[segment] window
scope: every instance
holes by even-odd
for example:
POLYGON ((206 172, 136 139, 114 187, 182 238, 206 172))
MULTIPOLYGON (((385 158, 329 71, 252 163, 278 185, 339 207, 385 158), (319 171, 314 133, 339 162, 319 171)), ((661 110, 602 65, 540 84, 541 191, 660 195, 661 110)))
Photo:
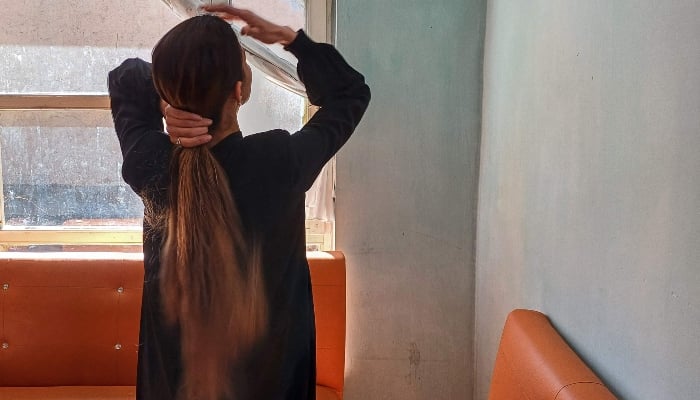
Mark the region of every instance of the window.
MULTIPOLYGON (((121 155, 113 128, 106 91, 106 73, 126 58, 137 56, 150 61, 150 50, 156 41, 179 20, 165 3, 157 0, 124 2, 97 1, 87 2, 76 10, 65 9, 61 2, 14 2, 0 0, 0 5, 4 11, 6 28, 0 35, 0 171, 2 190, 0 213, 0 250, 68 251, 73 250, 141 251, 142 202, 121 179, 121 155)), ((244 132, 255 132, 279 127, 293 131, 299 128, 309 111, 303 98, 272 83, 254 68, 253 94, 248 106, 241 110, 240 122, 244 132)), ((271 19, 281 21, 296 28, 304 27, 307 14, 316 16, 306 29, 317 39, 326 40, 327 0, 249 0, 236 2, 238 6, 251 8, 271 19)), ((331 162, 307 197, 307 241, 310 249, 330 249, 333 245, 332 189, 333 185, 333 166, 331 162)))

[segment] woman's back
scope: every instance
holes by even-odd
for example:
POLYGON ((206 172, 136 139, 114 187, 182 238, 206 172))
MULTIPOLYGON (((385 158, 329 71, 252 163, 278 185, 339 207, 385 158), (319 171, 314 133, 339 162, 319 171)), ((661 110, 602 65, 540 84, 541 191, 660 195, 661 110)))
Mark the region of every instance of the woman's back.
MULTIPOLYGON (((272 131, 243 137, 238 131, 227 135, 209 150, 226 174, 228 190, 233 194, 244 238, 258 246, 261 257, 262 279, 267 308, 264 333, 244 359, 230 371, 230 382, 238 399, 313 399, 315 387, 315 342, 313 305, 308 267, 305 256, 304 195, 323 166, 346 141, 359 121, 369 102, 369 90, 360 74, 353 70, 331 46, 314 43, 301 32, 287 48, 299 58, 299 72, 312 102, 322 108, 301 131, 291 135, 284 131, 272 131)), ((110 92, 116 128, 124 156, 123 177, 148 205, 144 226, 145 277, 138 376, 138 397, 144 399, 173 399, 179 391, 183 381, 182 329, 188 321, 171 324, 163 315, 163 300, 159 286, 161 275, 161 247, 166 232, 158 224, 162 209, 169 205, 168 186, 172 174, 168 168, 172 153, 171 145, 164 135, 148 64, 139 60, 129 60, 110 74, 110 92)), ((203 348, 220 346, 225 343, 199 343, 203 348)), ((216 203, 199 207, 217 207, 216 203)))

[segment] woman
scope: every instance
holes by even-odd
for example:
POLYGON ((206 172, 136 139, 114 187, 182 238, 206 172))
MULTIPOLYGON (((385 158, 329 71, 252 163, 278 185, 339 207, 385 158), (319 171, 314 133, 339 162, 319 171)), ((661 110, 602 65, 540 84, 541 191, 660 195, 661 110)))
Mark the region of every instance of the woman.
POLYGON ((122 171, 125 180, 145 203, 144 230, 145 283, 143 292, 137 386, 137 399, 315 399, 315 326, 309 271, 305 256, 304 195, 324 165, 348 139, 368 106, 370 92, 361 75, 349 66, 332 46, 312 42, 304 33, 270 23, 252 13, 227 6, 211 6, 206 11, 222 13, 224 18, 240 18, 247 24, 242 32, 266 43, 280 43, 299 59, 298 70, 312 104, 322 107, 300 131, 293 134, 277 130, 242 137, 236 115, 250 93, 250 73, 236 37, 229 25, 215 16, 200 16, 185 21, 169 31, 153 49, 153 66, 139 59, 128 60, 109 74, 109 85, 114 122, 124 159, 122 171), (167 120, 171 136, 163 135, 161 99, 169 104, 167 120))

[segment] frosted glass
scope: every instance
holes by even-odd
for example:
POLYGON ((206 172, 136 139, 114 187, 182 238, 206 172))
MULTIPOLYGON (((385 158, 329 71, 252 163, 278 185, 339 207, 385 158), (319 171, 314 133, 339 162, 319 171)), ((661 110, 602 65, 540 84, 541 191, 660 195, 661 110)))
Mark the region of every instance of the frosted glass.
POLYGON ((37 225, 42 226, 63 225, 73 220, 102 220, 106 219, 135 220, 137 224, 142 217, 143 207, 141 201, 121 179, 122 158, 109 111, 103 110, 62 111, 4 111, 0 113, 0 157, 2 161, 3 188, 6 225, 37 225))
MULTIPOLYGON (((160 37, 181 20, 163 2, 155 0, 145 1, 97 1, 81 2, 78 9, 74 1, 58 0, 47 2, 21 2, 0 0, 0 23, 4 28, 0 33, 0 93, 17 93, 40 92, 46 93, 87 92, 106 92, 106 74, 127 57, 139 57, 150 61, 150 51, 160 37)), ((245 0, 234 3, 239 7, 247 8, 274 21, 297 29, 305 27, 305 0, 245 0)), ((294 58, 279 46, 272 46, 273 51, 295 63, 294 58)))
POLYGON ((2 45, 0 49, 0 93, 107 93, 107 73, 120 64, 125 58, 138 57, 150 61, 150 49, 136 48, 118 48, 58 46, 2 45))

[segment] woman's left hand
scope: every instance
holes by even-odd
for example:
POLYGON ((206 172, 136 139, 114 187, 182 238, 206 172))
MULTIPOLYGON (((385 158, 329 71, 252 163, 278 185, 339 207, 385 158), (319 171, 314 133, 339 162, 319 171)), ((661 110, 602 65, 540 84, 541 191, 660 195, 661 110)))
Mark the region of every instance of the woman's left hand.
POLYGON ((231 6, 220 4, 214 5, 206 5, 201 8, 208 12, 218 14, 223 20, 242 20, 245 24, 241 29, 241 34, 245 36, 249 36, 261 42, 268 44, 280 43, 285 46, 293 42, 297 35, 297 33, 289 27, 278 25, 267 20, 248 10, 236 8, 231 6))
POLYGON ((189 112, 175 108, 169 105, 165 105, 163 112, 166 124, 165 129, 169 136, 171 143, 185 147, 195 147, 203 145, 211 141, 213 137, 208 133, 209 127, 212 123, 211 120, 189 112))

